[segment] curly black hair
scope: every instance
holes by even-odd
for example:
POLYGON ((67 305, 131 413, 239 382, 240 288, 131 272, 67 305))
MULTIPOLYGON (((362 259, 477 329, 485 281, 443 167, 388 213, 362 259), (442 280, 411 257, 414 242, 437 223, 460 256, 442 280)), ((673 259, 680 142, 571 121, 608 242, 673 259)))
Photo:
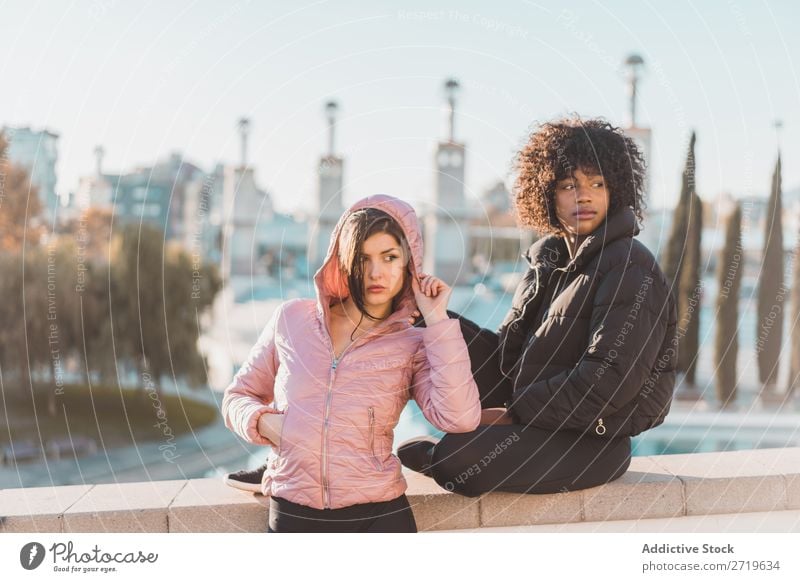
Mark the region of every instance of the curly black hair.
POLYGON ((531 227, 543 235, 550 234, 563 235, 562 228, 556 217, 554 196, 557 182, 571 176, 576 169, 602 175, 609 191, 609 214, 625 206, 633 207, 640 228, 643 219, 645 175, 645 159, 635 142, 620 129, 601 118, 584 119, 574 116, 539 124, 531 134, 527 142, 515 157, 514 166, 517 175, 514 186, 514 202, 520 225, 531 227))

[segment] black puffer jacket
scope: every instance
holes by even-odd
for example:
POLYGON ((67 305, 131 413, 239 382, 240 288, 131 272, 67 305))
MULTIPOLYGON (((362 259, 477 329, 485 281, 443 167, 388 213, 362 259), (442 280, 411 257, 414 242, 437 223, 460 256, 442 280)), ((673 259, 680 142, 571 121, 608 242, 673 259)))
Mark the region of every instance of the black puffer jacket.
POLYGON ((662 423, 669 409, 673 394, 677 356, 676 309, 665 278, 653 256, 643 244, 633 238, 639 231, 633 210, 626 207, 609 216, 605 223, 586 238, 571 261, 563 238, 550 236, 535 242, 525 255, 530 265, 514 296, 512 308, 499 329, 502 373, 513 381, 513 396, 507 405, 515 420, 545 429, 587 431, 602 436, 632 436, 662 423))

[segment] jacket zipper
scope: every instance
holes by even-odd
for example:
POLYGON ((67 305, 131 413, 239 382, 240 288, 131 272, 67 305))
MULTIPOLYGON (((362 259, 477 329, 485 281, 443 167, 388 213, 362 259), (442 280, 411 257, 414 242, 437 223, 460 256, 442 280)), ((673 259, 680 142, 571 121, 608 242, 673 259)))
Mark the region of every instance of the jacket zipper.
MULTIPOLYGON (((516 331, 515 327, 518 327, 519 323, 525 319, 528 306, 530 302, 525 303, 520 310, 520 316, 513 320, 509 325, 513 331, 516 331)), ((546 292, 556 268, 549 273, 547 285, 542 287, 540 291, 546 292)), ((504 350, 500 350, 500 365, 501 371, 505 369, 504 350)), ((540 274, 538 270, 536 273, 536 282, 533 284, 538 287, 540 284, 540 274)), ((515 384, 520 374, 517 374, 516 378, 512 378, 515 384)), ((509 373, 513 373, 516 363, 509 371, 509 373)), ((527 345, 523 352, 523 357, 527 350, 527 345)))
POLYGON ((337 359, 334 357, 332 362, 331 375, 326 396, 325 410, 323 420, 322 447, 321 470, 321 481, 323 501, 324 508, 330 508, 329 497, 329 490, 327 480, 327 437, 328 417, 330 405, 331 394, 337 363, 337 359))
POLYGON ((327 435, 329 423, 330 406, 332 397, 332 392, 337 366, 348 350, 362 339, 373 334, 371 331, 349 344, 337 358, 334 353, 332 339, 326 323, 323 317, 323 328, 327 334, 329 342, 329 348, 332 360, 331 369, 331 374, 327 390, 325 408, 323 422, 322 445, 321 472, 321 481, 323 501, 323 506, 326 510, 331 508, 330 493, 328 478, 328 439, 327 435))
MULTIPOLYGON (((516 332, 519 326, 519 322, 524 320, 526 316, 526 310, 530 302, 530 301, 523 304, 520 310, 519 316, 511 321, 507 327, 506 330, 510 328, 512 332, 516 332)), ((505 374, 503 371, 507 369, 505 363, 505 350, 501 349, 499 354, 500 362, 500 367, 501 373, 505 374)), ((535 272, 536 278, 534 286, 538 288, 540 283, 540 273, 537 269, 535 272)), ((509 374, 513 373, 513 367, 509 370, 509 374)), ((509 331, 505 331, 504 334, 507 335, 509 331)))
POLYGON ((597 425, 595 429, 596 434, 600 435, 601 436, 605 434, 606 432, 606 428, 603 423, 603 419, 599 418, 598 420, 597 418, 597 425))
POLYGON ((376 454, 375 453, 374 442, 375 422, 374 407, 370 406, 368 409, 369 417, 369 445, 372 456, 376 469, 380 471, 382 468, 376 454))
MULTIPOLYGON (((548 287, 552 278, 552 277, 556 270, 562 271, 557 284, 558 288, 561 284, 564 274, 575 270, 574 263, 565 267, 553 270, 548 277, 548 287)), ((543 315, 542 322, 546 319, 553 301, 558 296, 555 292, 550 298, 549 303, 543 315)), ((519 362, 522 363, 527 356, 528 351, 529 351, 533 342, 529 341, 524 350, 519 362)), ((518 383, 522 372, 523 367, 521 364, 513 381, 515 387, 518 383)), ((537 325, 541 325, 540 321, 537 325)))
POLYGON ((541 324, 547 317, 554 301, 564 289, 563 284, 565 275, 567 276, 575 269, 575 265, 569 265, 558 270, 562 271, 559 276, 558 280, 552 295, 551 296, 540 323, 541 324))
MULTIPOLYGON (((330 495, 330 491, 328 479, 328 460, 327 433, 329 422, 330 405, 332 396, 332 390, 337 367, 347 351, 362 340, 373 335, 381 335, 372 330, 369 331, 348 345, 337 358, 334 353, 333 346, 332 337, 328 328, 325 316, 323 311, 322 326, 327 335, 330 354, 332 359, 330 380, 328 385, 323 423, 322 444, 321 473, 321 481, 323 501, 323 506, 326 510, 331 508, 330 495)), ((387 331, 392 328, 390 326, 383 329, 380 333, 387 331)))
POLYGON ((330 509, 330 493, 328 479, 328 461, 327 434, 329 423, 330 406, 332 395, 332 391, 337 367, 342 358, 347 351, 353 344, 351 343, 343 351, 337 359, 331 346, 332 361, 331 370, 331 374, 328 386, 323 423, 322 448, 322 457, 321 462, 322 476, 321 480, 323 492, 323 500, 324 508, 330 509))

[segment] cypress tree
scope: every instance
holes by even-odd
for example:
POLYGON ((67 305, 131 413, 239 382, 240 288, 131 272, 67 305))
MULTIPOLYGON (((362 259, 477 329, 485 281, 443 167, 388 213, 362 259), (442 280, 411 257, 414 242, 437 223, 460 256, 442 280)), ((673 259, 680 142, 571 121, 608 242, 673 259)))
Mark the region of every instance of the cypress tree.
POLYGON ((786 290, 783 279, 783 244, 781 216, 782 212, 781 193, 781 160, 779 154, 773 174, 765 224, 764 248, 761 272, 759 278, 757 327, 756 334, 756 349, 758 360, 759 379, 762 384, 762 396, 773 392, 778 370, 782 338, 784 299, 786 290))
POLYGON ((797 263, 798 258, 798 249, 795 249, 793 276, 791 298, 791 329, 790 333, 791 337, 790 346, 790 371, 786 393, 786 402, 790 400, 794 393, 796 386, 800 380, 800 268, 797 263))
POLYGON ((694 191, 695 185, 695 148, 696 136, 693 130, 690 139, 684 169, 682 174, 681 189, 678 201, 674 213, 669 237, 662 259, 662 269, 675 297, 677 297, 681 271, 689 227, 688 223, 689 217, 689 206, 691 202, 691 195, 694 191))
POLYGON ((690 386, 695 384, 695 374, 699 348, 699 335, 700 309, 702 297, 701 274, 702 201, 696 193, 691 192, 687 206, 688 230, 686 234, 686 250, 679 273, 678 304, 678 315, 679 337, 677 369, 685 373, 685 380, 690 386))
POLYGON ((741 228, 742 214, 740 205, 737 203, 727 222, 725 244, 720 254, 717 275, 719 284, 716 305, 716 326, 715 349, 716 390, 717 398, 723 408, 733 404, 736 398, 737 386, 738 330, 738 308, 742 274, 744 267, 744 256, 741 239, 741 228))
POLYGON ((790 372, 788 380, 785 401, 788 402, 794 394, 797 384, 800 383, 800 266, 797 261, 800 260, 800 239, 794 250, 794 262, 791 301, 791 316, 790 320, 791 324, 790 359, 790 372))

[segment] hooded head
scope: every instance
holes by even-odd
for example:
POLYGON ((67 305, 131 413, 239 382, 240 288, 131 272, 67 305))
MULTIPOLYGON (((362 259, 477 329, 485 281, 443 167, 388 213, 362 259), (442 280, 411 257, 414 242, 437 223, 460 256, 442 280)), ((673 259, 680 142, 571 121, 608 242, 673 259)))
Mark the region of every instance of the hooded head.
POLYGON ((407 202, 385 195, 374 195, 361 200, 352 205, 342 216, 335 227, 324 262, 314 277, 319 311, 326 315, 332 302, 352 297, 355 304, 364 312, 364 278, 368 276, 359 259, 364 241, 375 234, 389 235, 401 252, 400 262, 403 266, 403 281, 399 292, 392 301, 392 312, 385 321, 405 321, 414 309, 414 301, 410 277, 418 277, 421 270, 423 251, 421 231, 416 214, 407 202))

